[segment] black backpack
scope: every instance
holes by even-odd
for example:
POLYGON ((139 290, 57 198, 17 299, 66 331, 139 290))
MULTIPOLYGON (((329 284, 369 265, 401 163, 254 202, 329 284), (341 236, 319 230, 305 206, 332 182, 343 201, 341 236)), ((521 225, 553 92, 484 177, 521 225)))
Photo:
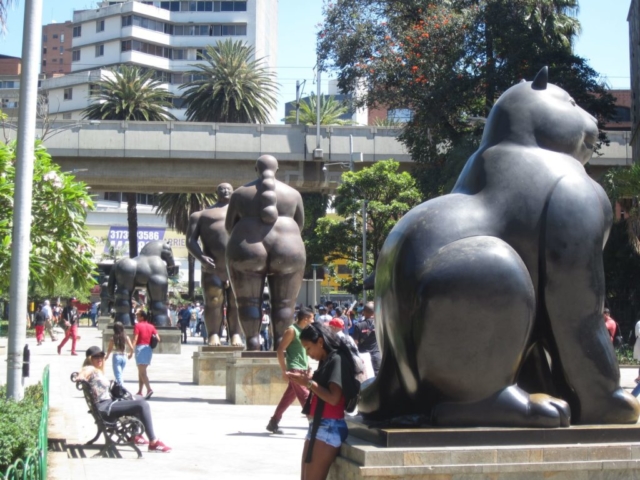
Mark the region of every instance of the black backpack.
POLYGON ((342 352, 338 352, 341 356, 342 376, 342 390, 345 397, 345 412, 352 413, 356 408, 360 397, 361 385, 361 377, 360 376, 363 372, 363 363, 360 357, 351 353, 351 358, 346 358, 347 354, 342 352), (356 369, 353 368, 355 363, 356 369))

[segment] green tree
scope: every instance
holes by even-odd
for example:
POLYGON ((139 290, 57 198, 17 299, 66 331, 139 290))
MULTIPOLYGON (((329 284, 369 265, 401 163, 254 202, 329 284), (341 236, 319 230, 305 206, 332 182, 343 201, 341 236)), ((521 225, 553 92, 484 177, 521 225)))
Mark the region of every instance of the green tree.
MULTIPOLYGON (((351 120, 340 119, 341 116, 349 112, 349 106, 336 100, 334 96, 323 96, 320 100, 320 125, 348 125, 353 124, 351 120)), ((317 99, 316 95, 312 93, 306 101, 304 100, 300 102, 299 119, 299 123, 305 125, 309 126, 317 124, 317 99)), ((285 124, 296 124, 296 113, 294 109, 285 119, 285 124)))
MULTIPOLYGON (((92 259, 94 243, 85 226, 86 211, 93 209, 93 204, 87 192, 87 186, 82 182, 77 182, 72 175, 61 172, 59 166, 54 163, 41 142, 36 142, 35 153, 32 206, 31 245, 29 260, 29 272, 31 285, 53 294, 57 284, 71 285, 77 290, 87 290, 96 283, 92 277, 96 266, 92 259)), ((12 238, 13 202, 15 183, 15 153, 16 143, 0 144, 0 295, 8 293, 10 278, 10 267, 12 238)))
MULTIPOLYGON (((170 100, 173 96, 161 86, 161 82, 152 78, 153 71, 142 72, 139 68, 122 65, 112 71, 112 76, 95 82, 95 86, 90 95, 92 102, 83 112, 83 117, 92 120, 164 121, 176 119, 167 109, 172 107, 170 100)), ((137 229, 137 198, 135 192, 129 192, 125 195, 127 199, 127 214, 129 233, 129 254, 131 258, 138 256, 137 229)))
POLYGON ((628 241, 632 249, 638 254, 640 254, 640 204, 640 164, 634 164, 630 167, 618 167, 609 169, 602 178, 601 182, 611 201, 614 209, 617 202, 624 206, 626 221, 624 222, 627 231, 628 241))
POLYGON ((276 108, 278 86, 275 80, 275 74, 262 65, 263 59, 252 60, 254 48, 240 41, 228 39, 218 43, 215 47, 207 46, 203 60, 206 60, 206 64, 193 64, 194 70, 187 72, 193 79, 179 87, 184 90, 183 97, 187 105, 186 116, 188 120, 201 122, 252 123, 268 123, 270 111, 276 108))
POLYGON ((319 219, 316 229, 318 247, 326 260, 347 259, 347 264, 354 274, 350 282, 342 282, 341 286, 351 293, 356 293, 362 291, 362 205, 364 200, 366 205, 367 227, 367 259, 366 274, 373 272, 385 240, 392 228, 403 215, 422 200, 414 180, 408 172, 399 172, 399 163, 393 160, 375 162, 371 167, 365 168, 357 172, 345 172, 342 176, 342 182, 336 191, 337 195, 333 203, 339 219, 326 217, 319 219))
MULTIPOLYGON (((439 184, 423 177, 457 160, 456 147, 466 148, 478 140, 482 130, 476 119, 485 117, 500 94, 523 78, 532 79, 542 66, 549 65, 552 82, 569 91, 580 105, 603 122, 613 113, 613 99, 598 80, 597 74, 584 59, 573 54, 570 44, 580 29, 575 15, 578 4, 575 0, 398 0, 338 0, 325 6, 325 22, 319 34, 318 53, 324 70, 337 70, 340 90, 353 94, 367 84, 367 91, 356 98, 356 105, 383 106, 390 109, 409 108, 415 112, 400 136, 416 163, 416 172, 424 197, 429 198, 441 193, 452 180, 442 175, 439 184)), ((459 164, 447 169, 454 178, 459 174, 459 164)))
POLYGON ((305 215, 305 220, 303 229, 301 233, 305 245, 306 253, 306 257, 305 278, 312 278, 312 264, 320 265, 325 264, 324 253, 319 243, 316 229, 321 218, 325 217, 329 202, 329 196, 324 193, 301 193, 305 215))
MULTIPOLYGON (((196 194, 186 193, 163 193, 158 196, 158 206, 156 211, 157 215, 163 215, 169 227, 186 236, 190 215, 216 203, 217 199, 216 194, 206 194, 200 193, 196 194)), ((194 290, 195 284, 194 280, 195 264, 195 259, 189 252, 188 257, 188 293, 190 298, 194 299, 194 290)))

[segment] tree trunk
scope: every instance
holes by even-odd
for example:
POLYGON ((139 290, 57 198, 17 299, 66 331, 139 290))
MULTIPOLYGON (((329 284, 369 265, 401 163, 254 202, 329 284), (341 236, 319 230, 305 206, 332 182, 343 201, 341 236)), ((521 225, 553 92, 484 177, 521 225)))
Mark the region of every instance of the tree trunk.
POLYGON ((190 254, 188 254, 188 293, 189 299, 194 300, 195 280, 194 282, 195 270, 195 258, 190 254))
POLYGON ((127 218, 128 222, 129 244, 129 254, 130 258, 138 257, 138 250, 137 233, 138 229, 137 210, 137 198, 136 193, 126 193, 127 201, 127 218))

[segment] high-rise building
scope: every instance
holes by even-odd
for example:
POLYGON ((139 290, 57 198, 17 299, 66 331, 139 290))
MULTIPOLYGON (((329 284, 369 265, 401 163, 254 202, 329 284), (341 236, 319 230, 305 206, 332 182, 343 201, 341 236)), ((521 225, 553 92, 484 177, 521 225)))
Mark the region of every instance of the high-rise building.
POLYGON ((41 73, 45 74, 47 78, 71 72, 72 21, 67 21, 63 23, 54 23, 42 26, 42 48, 41 73))
MULTIPOLYGON (((208 45, 214 46, 218 41, 229 38, 241 40, 255 48, 255 58, 264 58, 265 66, 275 69, 277 49, 277 0, 195 1, 139 1, 135 0, 115 1, 104 1, 97 9, 75 11, 72 24, 71 73, 67 78, 47 81, 44 88, 48 89, 50 102, 64 118, 76 119, 81 117, 81 111, 88 103, 88 78, 102 78, 105 73, 94 71, 123 64, 134 65, 155 71, 156 78, 162 80, 168 90, 178 96, 183 92, 179 88, 187 79, 184 73, 193 69, 193 65, 202 62, 208 45)), ((172 112, 178 119, 185 119, 181 99, 175 98, 172 112)))
POLYGON ((632 102, 630 110, 631 126, 631 139, 633 162, 637 163, 640 157, 640 0, 632 0, 627 18, 629 25, 629 43, 632 102))

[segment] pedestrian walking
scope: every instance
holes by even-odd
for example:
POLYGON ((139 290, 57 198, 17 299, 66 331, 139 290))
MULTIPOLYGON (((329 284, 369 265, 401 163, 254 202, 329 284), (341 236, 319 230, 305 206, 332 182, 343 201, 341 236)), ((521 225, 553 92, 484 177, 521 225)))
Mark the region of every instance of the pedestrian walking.
POLYGON ((105 359, 106 362, 113 351, 112 361, 112 365, 115 381, 122 386, 123 383, 123 371, 127 362, 127 358, 131 358, 133 356, 134 348, 131 341, 125 332, 124 326, 122 322, 116 321, 113 326, 113 335, 109 342, 105 359), (126 351, 128 346, 129 351, 128 356, 126 351))
POLYGON ((270 324, 269 307, 263 306, 262 310, 262 314, 260 330, 260 334, 262 339, 261 344, 260 350, 265 351, 271 351, 270 337, 269 332, 270 324))
POLYGON ((35 313, 34 318, 34 325, 37 343, 38 346, 42 345, 44 338, 44 331, 46 319, 44 314, 42 311, 42 307, 43 306, 39 305, 35 313))
MULTIPOLYGON (((42 308, 42 312, 45 318, 44 328, 46 332, 50 337, 51 341, 57 341, 53 328, 57 321, 54 316, 54 310, 50 305, 49 300, 45 300, 42 308)), ((43 336, 43 343, 44 341, 44 334, 43 336)))
POLYGON ((150 399, 154 392, 151 388, 147 372, 147 369, 151 362, 153 350, 150 345, 152 335, 156 335, 159 343, 161 339, 154 325, 148 323, 148 313, 140 309, 136 313, 137 322, 134 328, 134 338, 133 345, 135 349, 135 357, 138 370, 138 380, 139 388, 137 395, 142 396, 143 385, 147 390, 145 398, 150 399))
POLYGON ((375 333, 374 302, 367 302, 363 309, 363 319, 355 325, 352 337, 358 346, 359 353, 369 353, 371 357, 371 361, 374 373, 377 376, 380 367, 381 359, 381 353, 377 341, 375 333))
POLYGON ((288 385, 277 407, 266 428, 269 431, 273 433, 282 433, 279 429, 279 423, 285 411, 293 402, 296 397, 303 407, 309 395, 309 391, 305 385, 300 385, 292 381, 288 375, 290 373, 299 373, 305 375, 309 374, 309 367, 308 358, 304 348, 300 340, 300 334, 307 326, 313 322, 314 315, 312 311, 303 307, 298 312, 295 323, 286 329, 280 342, 277 349, 277 358, 282 371, 283 378, 287 379, 288 385))
POLYGON ((76 351, 78 318, 79 318, 77 308, 73 305, 76 300, 74 297, 68 299, 66 307, 62 310, 61 317, 61 322, 63 323, 65 330, 65 336, 57 348, 58 354, 61 354, 62 348, 71 337, 72 342, 71 351, 71 355, 77 355, 76 351))

